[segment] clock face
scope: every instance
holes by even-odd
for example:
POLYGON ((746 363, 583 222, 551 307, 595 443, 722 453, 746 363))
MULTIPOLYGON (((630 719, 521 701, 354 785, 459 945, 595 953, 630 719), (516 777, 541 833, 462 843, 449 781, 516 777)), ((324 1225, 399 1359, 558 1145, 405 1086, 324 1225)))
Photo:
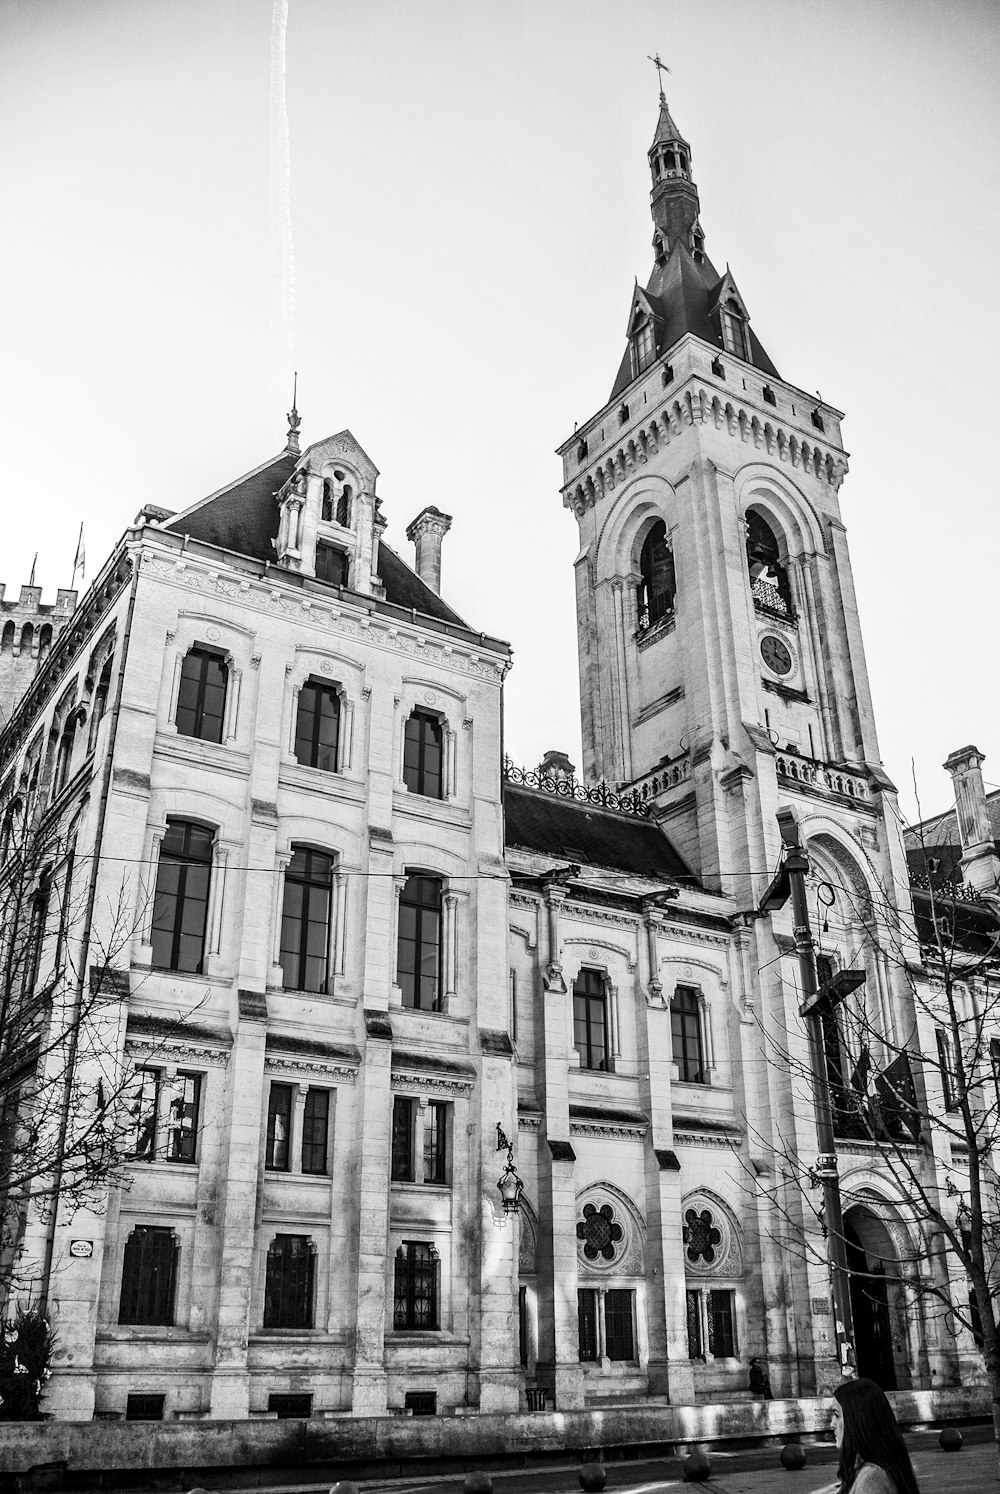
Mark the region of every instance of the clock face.
POLYGON ((791 671, 793 661, 790 651, 781 639, 773 635, 765 635, 760 642, 760 651, 764 662, 770 670, 779 675, 786 675, 791 671))

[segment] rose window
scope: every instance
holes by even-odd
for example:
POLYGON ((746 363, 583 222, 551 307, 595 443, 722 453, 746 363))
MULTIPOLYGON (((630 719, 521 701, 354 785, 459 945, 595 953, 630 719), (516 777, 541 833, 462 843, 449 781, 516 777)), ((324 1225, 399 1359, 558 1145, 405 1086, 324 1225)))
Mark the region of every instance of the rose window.
POLYGON ((714 1225, 713 1216, 708 1209, 699 1212, 692 1208, 686 1211, 684 1219, 683 1237, 688 1261, 695 1263, 702 1259, 709 1266, 716 1261, 716 1247, 722 1243, 722 1232, 714 1225))
POLYGON ((583 1242, 583 1254, 587 1261, 612 1261, 616 1254, 616 1248, 624 1238, 624 1229, 615 1219, 613 1207, 607 1202, 598 1207, 591 1203, 584 1205, 582 1220, 577 1223, 576 1230, 577 1240, 583 1242))

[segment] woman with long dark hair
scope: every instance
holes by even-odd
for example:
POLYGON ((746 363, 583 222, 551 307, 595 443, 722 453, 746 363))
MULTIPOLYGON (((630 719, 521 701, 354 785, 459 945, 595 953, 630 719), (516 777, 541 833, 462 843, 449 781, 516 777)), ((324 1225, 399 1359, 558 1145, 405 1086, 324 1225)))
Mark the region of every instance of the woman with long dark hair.
POLYGON ((833 1392, 832 1408, 836 1442, 840 1452, 838 1471, 840 1494, 919 1494, 912 1464, 891 1406, 883 1390, 871 1379, 861 1378, 842 1382, 833 1392))

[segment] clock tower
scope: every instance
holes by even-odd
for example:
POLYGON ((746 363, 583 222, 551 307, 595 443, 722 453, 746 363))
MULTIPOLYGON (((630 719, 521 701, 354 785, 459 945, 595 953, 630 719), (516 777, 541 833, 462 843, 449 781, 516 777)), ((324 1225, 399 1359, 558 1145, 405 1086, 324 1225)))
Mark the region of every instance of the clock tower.
POLYGON ((789 794, 839 828, 864 859, 888 853, 882 797, 892 786, 881 770, 840 493, 847 466, 839 410, 784 379, 758 337, 749 308, 729 267, 721 274, 708 256, 690 153, 662 94, 650 152, 653 266, 645 287, 636 282, 628 309, 625 351, 607 403, 562 446, 564 503, 575 515, 581 532, 576 584, 584 775, 633 788, 706 885, 755 903, 777 860, 776 810, 789 794))

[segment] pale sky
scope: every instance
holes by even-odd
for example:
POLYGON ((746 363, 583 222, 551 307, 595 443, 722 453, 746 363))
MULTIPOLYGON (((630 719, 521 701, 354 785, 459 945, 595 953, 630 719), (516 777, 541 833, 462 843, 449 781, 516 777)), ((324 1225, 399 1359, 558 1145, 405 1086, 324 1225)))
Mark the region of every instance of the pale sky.
POLYGON ((69 581, 80 520, 85 526, 89 579, 143 503, 179 510, 281 450, 294 366, 306 443, 349 426, 378 467, 391 545, 412 562, 404 526, 429 502, 455 516, 443 553, 443 594, 472 625, 510 640, 516 654, 505 701, 508 748, 527 765, 555 746, 580 763, 573 575, 577 525, 561 503, 557 445, 606 402, 622 351, 632 283, 651 269, 647 152, 657 117, 657 77, 646 55, 659 50, 671 68, 667 99, 692 149, 709 257, 732 268, 758 334, 784 378, 843 409, 852 469, 842 489, 884 762, 913 814, 910 759, 914 758, 925 814, 949 802, 944 756, 970 740, 987 754, 986 779, 1000 785, 1000 712, 993 660, 998 507, 994 451, 1000 416, 1000 314, 990 276, 1000 232, 997 78, 1000 74, 1000 12, 993 0, 709 0, 695 6, 640 0, 288 0, 287 65, 292 263, 287 260, 271 169, 271 0, 0 0, 0 408, 5 416, 0 471, 6 518, 0 572, 10 598, 27 579, 35 550, 45 601, 69 581), (294 314, 284 315, 294 271, 294 314))

